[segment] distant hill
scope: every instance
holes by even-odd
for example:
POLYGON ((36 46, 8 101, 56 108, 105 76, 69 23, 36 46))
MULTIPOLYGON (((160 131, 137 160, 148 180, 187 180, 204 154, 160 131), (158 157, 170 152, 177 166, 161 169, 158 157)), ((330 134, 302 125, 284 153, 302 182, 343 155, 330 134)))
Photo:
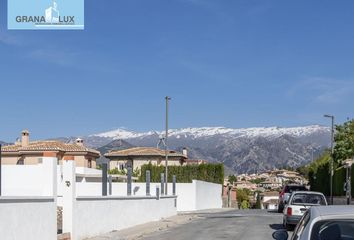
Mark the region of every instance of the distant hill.
POLYGON ((113 150, 122 150, 130 148, 135 147, 135 146, 131 144, 124 140, 118 139, 116 140, 114 140, 107 144, 101 147, 97 148, 97 149, 101 154, 101 156, 98 160, 97 158, 97 164, 99 164, 103 162, 107 162, 109 161, 108 159, 104 157, 104 154, 109 152, 113 150))
POLYGON ((102 155, 109 152, 109 151, 116 150, 122 150, 130 148, 135 147, 135 146, 131 144, 126 141, 121 139, 116 139, 118 140, 113 140, 113 141, 101 147, 97 148, 97 149, 102 155))

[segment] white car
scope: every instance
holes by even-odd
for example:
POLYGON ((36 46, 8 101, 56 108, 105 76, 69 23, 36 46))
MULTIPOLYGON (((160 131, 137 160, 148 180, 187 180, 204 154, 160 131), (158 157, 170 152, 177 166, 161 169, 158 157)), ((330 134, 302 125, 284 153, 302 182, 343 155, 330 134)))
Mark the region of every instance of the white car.
POLYGON ((327 205, 327 202, 325 197, 322 193, 318 192, 308 191, 295 191, 297 192, 293 192, 289 199, 286 203, 283 214, 283 224, 286 229, 290 229, 291 227, 296 225, 300 220, 303 215, 306 211, 308 209, 313 206, 323 205, 327 205))
MULTIPOLYGON (((290 240, 354 240, 354 206, 315 206, 307 210, 296 227, 290 240)), ((286 230, 279 230, 273 233, 273 238, 277 240, 288 240, 288 234, 286 230)))

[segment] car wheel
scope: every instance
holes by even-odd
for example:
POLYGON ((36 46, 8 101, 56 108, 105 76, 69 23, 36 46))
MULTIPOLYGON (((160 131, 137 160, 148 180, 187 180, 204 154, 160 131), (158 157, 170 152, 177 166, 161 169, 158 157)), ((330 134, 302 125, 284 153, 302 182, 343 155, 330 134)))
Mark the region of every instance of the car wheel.
POLYGON ((278 213, 282 213, 284 209, 285 208, 279 205, 278 209, 278 213))
POLYGON ((291 231, 293 229, 292 225, 286 224, 285 223, 285 227, 287 231, 291 231))

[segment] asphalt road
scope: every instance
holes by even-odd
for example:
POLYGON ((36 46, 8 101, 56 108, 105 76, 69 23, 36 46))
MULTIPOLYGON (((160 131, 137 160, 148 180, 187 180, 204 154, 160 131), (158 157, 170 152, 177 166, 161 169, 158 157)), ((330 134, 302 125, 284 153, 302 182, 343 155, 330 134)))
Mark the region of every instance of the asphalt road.
POLYGON ((231 211, 212 213, 198 213, 197 219, 182 225, 162 231, 156 232, 146 236, 140 239, 147 240, 184 240, 188 239, 199 240, 227 239, 240 240, 261 240, 272 239, 272 233, 277 230, 282 228, 282 215, 274 212, 269 212, 265 210, 235 210, 231 211))

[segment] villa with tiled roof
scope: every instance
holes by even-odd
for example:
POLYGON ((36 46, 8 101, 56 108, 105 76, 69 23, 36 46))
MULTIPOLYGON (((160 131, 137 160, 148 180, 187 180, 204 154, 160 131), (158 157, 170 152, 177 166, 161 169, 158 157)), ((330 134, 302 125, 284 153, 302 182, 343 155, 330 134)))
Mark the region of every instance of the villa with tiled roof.
POLYGON ((82 139, 78 139, 73 143, 64 143, 60 141, 34 141, 30 142, 28 130, 24 130, 21 137, 21 141, 18 141, 13 145, 2 146, 2 164, 16 165, 31 165, 40 163, 41 159, 46 152, 55 152, 59 164, 66 156, 73 156, 77 166, 79 167, 96 168, 96 159, 99 158, 100 154, 98 151, 85 147, 82 139))
MULTIPOLYGON (((165 166, 165 151, 157 148, 149 147, 136 147, 123 150, 114 150, 104 155, 110 160, 110 169, 117 168, 121 170, 128 168, 126 167, 131 167, 134 169, 140 169, 142 165, 150 163, 154 165, 160 165, 165 166)), ((187 158, 184 154, 169 150, 168 153, 168 165, 183 165, 187 158)))

